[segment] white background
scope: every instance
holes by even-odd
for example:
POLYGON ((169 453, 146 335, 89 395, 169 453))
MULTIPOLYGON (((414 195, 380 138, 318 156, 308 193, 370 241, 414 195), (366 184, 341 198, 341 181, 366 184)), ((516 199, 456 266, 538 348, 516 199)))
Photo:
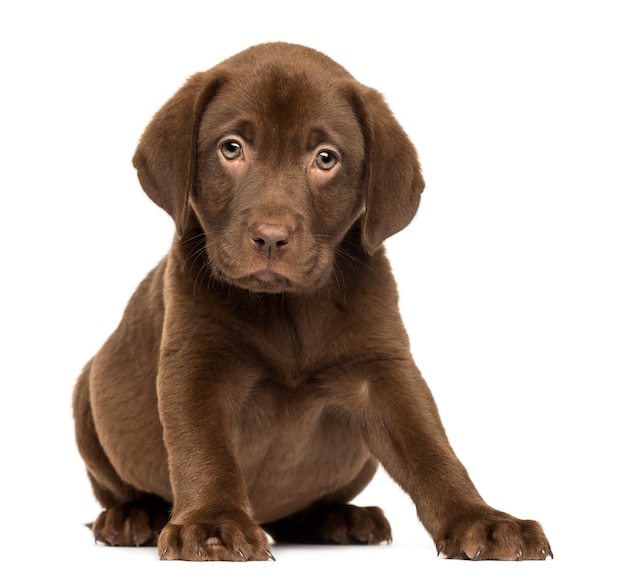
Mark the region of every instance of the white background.
POLYGON ((591 1, 274 2, 270 1, 4 2, 0 10, 1 282, 0 286, 1 574, 11 567, 11 578, 41 577, 55 571, 70 577, 291 578, 301 575, 418 578, 566 578, 577 572, 599 578, 623 577, 625 332, 626 65, 626 21, 617 2, 591 1), (99 513, 74 446, 70 402, 74 378, 116 325, 126 301, 141 278, 166 253, 173 231, 170 219, 141 192, 130 161, 139 136, 153 114, 189 76, 250 45, 272 39, 308 44, 329 54, 364 83, 381 90, 420 152, 427 186, 416 221, 387 243, 416 360, 436 396, 450 439, 486 500, 501 509, 542 522, 554 549, 555 560, 541 563, 472 563, 439 560, 405 495, 381 473, 359 502, 382 505, 394 526, 394 543, 387 548, 276 548, 277 562, 240 564, 159 563, 154 549, 111 549, 96 546, 84 525, 99 513))

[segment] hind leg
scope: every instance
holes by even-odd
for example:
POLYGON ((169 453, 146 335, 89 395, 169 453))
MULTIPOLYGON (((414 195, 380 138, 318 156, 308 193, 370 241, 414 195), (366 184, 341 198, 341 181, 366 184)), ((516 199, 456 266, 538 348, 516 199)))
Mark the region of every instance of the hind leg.
POLYGON ((85 463, 95 497, 105 509, 96 519, 91 526, 96 541, 112 545, 128 546, 155 545, 159 533, 169 519, 170 505, 159 497, 141 492, 123 481, 112 466, 100 443, 95 427, 89 399, 89 374, 91 362, 89 363, 78 381, 74 391, 73 403, 76 437, 79 452, 85 463))
POLYGON ((136 501, 124 502, 109 508, 100 513, 91 526, 95 540, 111 546, 156 546, 159 534, 169 519, 170 505, 155 496, 146 495, 136 501))

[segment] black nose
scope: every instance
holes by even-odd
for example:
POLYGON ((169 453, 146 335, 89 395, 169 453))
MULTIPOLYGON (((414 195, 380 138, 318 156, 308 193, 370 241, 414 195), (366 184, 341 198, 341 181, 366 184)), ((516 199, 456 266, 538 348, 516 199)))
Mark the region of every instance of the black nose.
POLYGON ((257 250, 268 255, 282 251, 292 238, 292 228, 284 224, 256 223, 249 228, 250 237, 256 246, 257 250))

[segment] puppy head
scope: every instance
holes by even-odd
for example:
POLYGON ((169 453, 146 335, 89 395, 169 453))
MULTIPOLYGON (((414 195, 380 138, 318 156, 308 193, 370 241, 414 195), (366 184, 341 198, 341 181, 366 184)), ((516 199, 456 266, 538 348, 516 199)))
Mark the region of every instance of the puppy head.
POLYGON ((385 239, 405 227, 415 215, 424 186, 415 149, 378 93, 356 82, 343 68, 317 51, 296 45, 273 43, 252 47, 208 71, 194 75, 157 113, 142 137, 133 160, 144 191, 173 217, 179 236, 184 236, 191 223, 199 223, 205 236, 207 256, 214 275, 240 287, 259 292, 304 291, 322 286, 332 273, 335 253, 347 231, 359 223, 363 250, 373 255, 385 239))

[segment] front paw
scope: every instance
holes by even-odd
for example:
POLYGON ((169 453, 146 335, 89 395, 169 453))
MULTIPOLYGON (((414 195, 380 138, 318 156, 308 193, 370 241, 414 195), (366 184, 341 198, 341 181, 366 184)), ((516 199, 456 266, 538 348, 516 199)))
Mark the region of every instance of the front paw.
POLYGON ((163 528, 158 540, 158 553, 161 560, 219 561, 245 561, 252 560, 263 561, 273 559, 267 537, 261 528, 247 518, 236 518, 222 517, 215 519, 211 522, 195 522, 180 524, 170 523, 163 528))
POLYGON ((439 554, 449 558, 479 560, 543 560, 554 557, 547 539, 539 523, 532 520, 520 520, 502 512, 487 508, 470 516, 465 515, 452 522, 441 536, 435 540, 439 554))

